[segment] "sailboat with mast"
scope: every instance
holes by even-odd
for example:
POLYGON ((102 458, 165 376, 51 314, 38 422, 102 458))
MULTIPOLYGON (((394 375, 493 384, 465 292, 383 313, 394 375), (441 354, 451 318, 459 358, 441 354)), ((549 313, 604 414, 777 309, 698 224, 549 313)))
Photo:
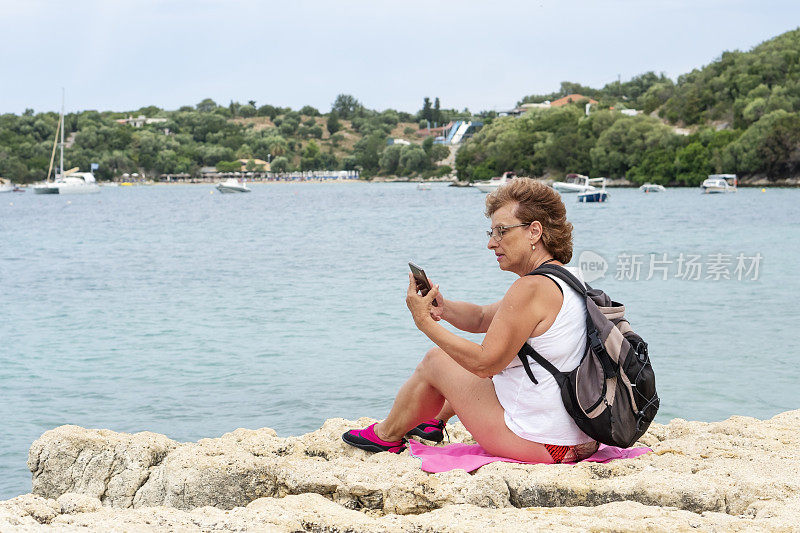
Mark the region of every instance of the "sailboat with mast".
POLYGON ((91 172, 78 172, 78 167, 65 171, 64 164, 64 93, 62 88, 62 107, 51 154, 50 164, 46 181, 32 186, 34 193, 39 194, 79 194, 100 193, 100 188, 91 172), (57 173, 51 182, 50 178, 53 168, 55 153, 57 145, 59 149, 59 164, 57 173))

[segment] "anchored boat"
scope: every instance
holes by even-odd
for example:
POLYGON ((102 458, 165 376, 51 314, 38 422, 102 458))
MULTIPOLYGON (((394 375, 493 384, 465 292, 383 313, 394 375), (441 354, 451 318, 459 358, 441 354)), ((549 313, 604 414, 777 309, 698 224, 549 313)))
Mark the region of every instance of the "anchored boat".
POLYGON ((220 193, 246 193, 251 192, 251 189, 247 187, 244 181, 236 178, 230 178, 225 181, 218 184, 216 188, 218 189, 220 193))
POLYGON ((472 185, 482 192, 490 193, 494 191, 499 187, 516 177, 516 173, 508 171, 510 172, 504 172, 502 176, 493 177, 490 180, 477 182, 472 185))
POLYGON ((592 190, 586 190, 588 191, 578 193, 578 202, 583 203, 599 203, 608 201, 609 195, 606 190, 606 180, 605 176, 600 178, 587 178, 587 184, 592 186, 592 190), (600 185, 600 189, 592 185, 593 183, 600 185))
POLYGON ((738 178, 736 174, 711 174, 701 185, 702 192, 707 194, 736 192, 738 185, 738 178))
POLYGON ((645 183, 639 187, 639 190, 645 193, 664 192, 667 190, 663 185, 649 183, 645 183))
POLYGON ((64 100, 62 91, 62 108, 52 149, 50 164, 45 182, 34 185, 33 190, 35 194, 77 194, 100 193, 100 188, 91 172, 78 172, 79 167, 64 171, 64 100), (58 143, 60 155, 58 171, 54 177, 53 181, 49 180, 52 171, 56 147, 56 143, 58 143), (60 131, 60 143, 58 141, 60 131))
POLYGON ((552 188, 561 193, 580 193, 595 190, 596 188, 589 183, 593 180, 586 176, 578 174, 572 173, 566 175, 564 181, 552 183, 552 188))

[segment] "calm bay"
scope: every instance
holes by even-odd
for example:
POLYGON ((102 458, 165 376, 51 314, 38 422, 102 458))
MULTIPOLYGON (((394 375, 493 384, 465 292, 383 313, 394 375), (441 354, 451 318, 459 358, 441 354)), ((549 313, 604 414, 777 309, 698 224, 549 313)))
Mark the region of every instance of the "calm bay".
MULTIPOLYGON (((209 185, 104 188, 100 194, 83 196, 5 194, 0 197, 0 416, 5 423, 0 458, 0 500, 30 491, 30 474, 25 465, 29 444, 50 428, 66 423, 131 432, 154 431, 182 441, 215 436, 239 428, 273 427, 281 436, 312 431, 331 417, 384 416, 396 391, 431 344, 413 325, 404 303, 409 259, 424 267, 447 297, 483 303, 499 299, 516 277, 499 270, 485 238, 484 193, 437 184, 424 191, 409 183, 254 183, 251 195, 220 195, 209 185)), ((742 189, 735 194, 701 195, 698 189, 669 189, 666 193, 644 194, 634 189, 613 189, 608 204, 578 204, 574 195, 563 196, 575 231, 575 266, 581 257, 607 268, 604 276, 592 282, 626 305, 633 328, 649 342, 662 402, 659 423, 676 417, 709 421, 740 415, 764 418, 800 405, 798 358, 800 346, 793 329, 800 318, 796 269, 800 256, 800 189, 742 189)))

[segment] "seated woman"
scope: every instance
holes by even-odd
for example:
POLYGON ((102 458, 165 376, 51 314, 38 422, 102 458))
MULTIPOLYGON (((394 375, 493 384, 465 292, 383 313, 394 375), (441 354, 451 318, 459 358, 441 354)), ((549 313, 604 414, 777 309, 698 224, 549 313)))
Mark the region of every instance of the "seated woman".
POLYGON ((563 406, 558 385, 552 375, 531 360, 531 366, 539 384, 534 384, 526 374, 517 353, 525 341, 562 371, 570 371, 579 364, 586 342, 585 305, 578 293, 556 278, 526 275, 545 263, 562 265, 570 261, 572 254, 572 225, 566 219, 566 209, 558 193, 544 184, 525 178, 517 178, 487 196, 485 213, 491 220, 488 248, 494 252, 500 268, 520 275, 499 302, 483 306, 445 299, 436 286, 424 297, 417 293, 415 281, 411 275, 406 300, 416 326, 438 346, 427 353, 410 378, 400 389, 386 419, 361 430, 351 430, 343 435, 344 442, 366 450, 400 453, 405 450, 405 434, 434 433, 444 427, 443 422, 454 412, 479 444, 493 455, 525 461, 548 463, 581 460, 593 454, 599 445, 579 429, 563 406), (481 345, 462 338, 437 323, 442 318, 460 330, 486 334, 481 345), (435 298, 439 307, 431 306, 435 298))

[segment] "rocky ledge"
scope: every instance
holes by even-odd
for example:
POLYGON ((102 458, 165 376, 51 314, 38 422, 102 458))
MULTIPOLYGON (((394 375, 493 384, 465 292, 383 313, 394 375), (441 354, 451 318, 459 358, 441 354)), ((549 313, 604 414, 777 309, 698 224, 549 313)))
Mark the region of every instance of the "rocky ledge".
MULTIPOLYGON (((666 425, 654 424, 639 443, 653 448, 653 452, 632 460, 619 460, 606 464, 550 465, 490 464, 471 474, 460 470, 431 475, 420 471, 418 460, 408 454, 369 454, 342 444, 340 436, 346 429, 366 425, 372 420, 329 419, 320 430, 298 437, 279 438, 272 429, 237 430, 218 438, 183 444, 154 433, 125 434, 66 425, 44 433, 30 448, 28 465, 33 475, 33 493, 0 503, 0 529, 31 530, 144 530, 391 531, 463 531, 489 527, 493 530, 635 531, 795 529, 800 521, 800 410, 781 414, 765 421, 740 416, 712 424, 675 419, 666 425)), ((458 424, 448 428, 454 442, 470 442, 469 434, 458 424)))

